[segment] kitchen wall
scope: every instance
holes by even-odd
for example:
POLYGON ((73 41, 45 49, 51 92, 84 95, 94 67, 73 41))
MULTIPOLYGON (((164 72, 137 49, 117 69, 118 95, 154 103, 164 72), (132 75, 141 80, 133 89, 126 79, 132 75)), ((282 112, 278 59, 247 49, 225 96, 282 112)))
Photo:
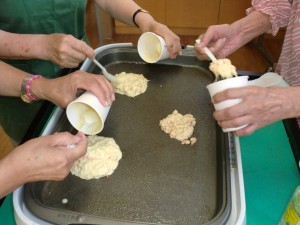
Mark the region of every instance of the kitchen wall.
MULTIPOLYGON (((230 23, 244 16, 247 8, 251 6, 251 0, 135 0, 139 5, 150 12, 153 17, 160 22, 165 24, 176 33, 180 35, 198 35, 204 31, 209 25, 226 23, 230 23)), ((115 21, 115 34, 130 34, 139 33, 138 29, 124 24, 117 21, 115 21)))

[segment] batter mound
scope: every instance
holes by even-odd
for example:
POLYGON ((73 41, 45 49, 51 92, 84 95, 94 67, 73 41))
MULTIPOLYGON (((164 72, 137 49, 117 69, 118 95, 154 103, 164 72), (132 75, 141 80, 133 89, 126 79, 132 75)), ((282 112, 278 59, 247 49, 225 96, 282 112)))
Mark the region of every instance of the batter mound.
POLYGON ((230 60, 226 58, 222 59, 219 59, 211 63, 210 64, 209 69, 214 73, 215 77, 215 81, 219 80, 220 79, 225 79, 237 76, 236 67, 232 65, 230 60))
POLYGON ((196 125, 196 121, 194 117, 190 114, 183 115, 177 112, 179 111, 175 110, 174 110, 172 114, 169 115, 165 118, 161 120, 159 124, 162 130, 168 134, 169 134, 170 138, 172 138, 176 139, 182 143, 180 144, 189 144, 193 145, 196 141, 197 139, 194 137, 191 138, 192 134, 193 134, 195 125, 196 125))
POLYGON ((71 173, 74 175, 87 180, 93 179, 97 179, 102 177, 106 177, 112 174, 117 167, 119 161, 122 157, 122 153, 119 147, 116 143, 113 138, 109 138, 95 135, 96 136, 88 136, 88 144, 87 153, 82 157, 75 162, 71 169, 71 173))
POLYGON ((115 86, 116 92, 120 94, 129 96, 130 97, 134 97, 143 93, 147 90, 148 85, 148 81, 142 74, 138 74, 121 72, 120 74, 116 74, 115 76, 117 77, 118 81, 116 85, 115 86))

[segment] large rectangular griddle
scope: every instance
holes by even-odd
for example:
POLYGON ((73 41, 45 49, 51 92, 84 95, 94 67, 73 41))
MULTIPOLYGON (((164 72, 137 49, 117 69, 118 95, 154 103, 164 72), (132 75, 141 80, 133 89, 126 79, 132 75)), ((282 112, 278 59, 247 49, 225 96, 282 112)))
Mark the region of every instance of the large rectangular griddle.
MULTIPOLYGON (((145 64, 139 57, 135 47, 112 47, 98 53, 96 58, 103 64, 110 73, 115 74, 122 72, 143 74, 149 81, 147 92, 133 98, 117 94, 106 120, 104 129, 99 135, 113 138, 120 147, 123 155, 116 170, 111 176, 95 180, 83 180, 70 174, 62 181, 57 182, 51 181, 37 182, 26 184, 24 188, 24 201, 28 209, 35 215, 54 224, 180 224, 184 225, 213 224, 225 224, 229 216, 231 208, 229 165, 228 136, 221 131, 212 116, 213 109, 206 85, 212 82, 214 78, 208 68, 208 62, 197 60, 192 50, 185 50, 183 55, 174 60, 166 60, 153 64, 145 64), (159 128, 159 121, 176 110, 182 114, 190 113, 195 117, 197 122, 193 136, 197 137, 197 142, 193 145, 182 145, 179 141, 172 139, 159 128), (62 203, 62 199, 68 199, 67 205, 62 203)), ((63 111, 52 133, 64 131, 77 132, 69 123, 63 111)), ((99 74, 99 70, 94 64, 89 64, 84 70, 92 73, 99 74)))

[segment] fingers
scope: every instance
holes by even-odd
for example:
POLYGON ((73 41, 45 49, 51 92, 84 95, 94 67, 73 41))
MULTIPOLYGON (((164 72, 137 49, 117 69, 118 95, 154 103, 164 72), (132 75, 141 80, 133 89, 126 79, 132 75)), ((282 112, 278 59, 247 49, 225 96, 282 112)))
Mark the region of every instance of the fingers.
POLYGON ((180 38, 176 35, 174 34, 173 36, 173 33, 171 37, 168 36, 166 39, 166 43, 169 54, 169 56, 171 59, 175 59, 177 55, 182 55, 182 50, 180 42, 180 38))
POLYGON ((180 42, 180 38, 174 33, 166 26, 160 23, 156 22, 155 21, 152 25, 150 30, 149 31, 153 32, 163 37, 166 43, 167 48, 169 53, 169 57, 172 59, 176 58, 177 55, 182 55, 182 51, 180 42))
POLYGON ((87 58, 94 59, 95 55, 94 50, 83 41, 79 40, 76 39, 76 44, 75 42, 73 46, 72 44, 73 49, 78 53, 78 58, 80 53, 81 54, 84 55, 85 58, 84 59, 87 57, 87 58))
POLYGON ((67 68, 74 68, 79 66, 79 64, 85 60, 87 56, 82 52, 76 50, 72 48, 70 48, 67 54, 61 55, 60 64, 61 64, 60 66, 67 68))
POLYGON ((75 79, 78 79, 76 83, 76 89, 80 88, 81 89, 87 90, 91 92, 98 98, 101 103, 105 106, 111 105, 112 103, 115 99, 115 94, 114 89, 112 85, 104 76, 100 75, 90 74, 84 71, 78 71, 76 72, 80 75, 79 76, 75 76, 75 79))
POLYGON ((251 116, 247 114, 243 114, 238 116, 232 116, 234 115, 228 116, 221 116, 222 113, 225 113, 226 115, 226 112, 217 111, 213 114, 214 116, 214 117, 218 122, 219 125, 223 128, 227 128, 240 127, 246 125, 244 124, 249 124, 249 121, 251 121, 251 116), (221 114, 216 114, 216 112, 218 112, 221 114))
POLYGON ((89 86, 89 90, 95 95, 104 106, 108 106, 112 104, 112 103, 115 99, 115 95, 113 86, 111 84, 104 76, 100 75, 98 75, 97 83, 92 83, 94 84, 89 86), (100 86, 101 88, 98 87, 100 86))
MULTIPOLYGON (((216 56, 216 58, 224 58, 225 56, 223 55, 221 50, 223 49, 226 43, 226 38, 222 38, 213 43, 211 42, 208 43, 207 46, 210 46, 208 48, 212 54, 216 56)), ((209 58, 204 50, 204 48, 206 45, 205 46, 201 40, 200 44, 195 43, 195 49, 197 54, 197 58, 201 60, 210 60, 210 58, 209 58), (202 47, 203 45, 204 47, 202 47)))
POLYGON ((93 59, 95 55, 94 50, 83 41, 76 38, 71 35, 59 34, 52 34, 48 36, 46 45, 47 47, 47 55, 46 59, 50 60, 56 64, 62 67, 68 68, 72 68, 76 67, 83 61, 88 57, 89 58, 93 59))
POLYGON ((62 77, 51 79, 48 83, 52 91, 44 98, 61 107, 65 108, 71 101, 75 100, 78 96, 77 94, 83 91, 89 91, 93 93, 97 97, 101 103, 105 106, 111 105, 115 99, 115 95, 114 88, 112 85, 104 76, 100 75, 91 74, 87 72, 81 70, 77 70, 77 71, 62 77), (62 95, 65 98, 61 98, 62 95))
POLYGON ((75 160, 85 155, 87 148, 88 142, 88 138, 83 134, 85 133, 79 132, 73 137, 75 137, 79 138, 79 141, 78 142, 74 142, 75 147, 71 150, 75 150, 75 152, 78 153, 73 155, 75 160))
POLYGON ((224 26, 225 25, 215 25, 208 27, 207 31, 203 34, 198 37, 201 39, 201 43, 198 45, 202 48, 205 47, 212 47, 217 41, 226 37, 226 30, 224 26))
POLYGON ((81 47, 82 51, 83 52, 84 52, 87 57, 91 59, 94 59, 95 55, 95 53, 93 49, 88 45, 84 42, 82 41, 81 47))
POLYGON ((252 87, 242 87, 240 88, 233 88, 227 89, 221 92, 216 93, 212 98, 212 103, 218 103, 228 99, 234 99, 239 98, 243 99, 250 95, 252 91, 252 87))
POLYGON ((205 34, 200 35, 195 41, 195 45, 194 46, 196 53, 197 58, 200 60, 210 60, 210 58, 209 58, 204 50, 204 48, 208 45, 209 41, 209 39, 207 38, 205 39, 203 38, 205 34), (204 40, 206 41, 203 41, 204 40))
POLYGON ((239 127, 244 125, 248 125, 234 133, 239 136, 249 135, 250 134, 259 128, 279 120, 283 117, 279 114, 283 111, 282 108, 282 101, 278 100, 279 97, 273 91, 270 96, 270 92, 275 90, 271 89, 254 86, 248 86, 248 87, 228 89, 222 92, 218 93, 213 96, 213 102, 218 103, 225 100, 232 99, 242 99, 242 102, 234 106, 230 107, 224 109, 213 113, 214 118, 217 120, 219 125, 223 128, 239 127), (274 99, 270 99, 272 95, 274 95, 274 99))
POLYGON ((217 40, 214 45, 213 45, 209 48, 212 53, 218 58, 224 58, 225 56, 221 54, 221 51, 224 47, 226 43, 226 38, 222 38, 222 39, 217 40))
POLYGON ((239 130, 235 131, 235 135, 238 136, 244 136, 252 134, 254 131, 258 129, 258 127, 254 124, 248 124, 246 127, 239 130))
POLYGON ((73 135, 68 132, 64 132, 60 133, 57 133, 52 136, 49 136, 49 142, 53 142, 51 144, 54 146, 66 146, 70 144, 75 144, 79 142, 80 142, 83 137, 84 136, 74 135, 73 135))
POLYGON ((83 41, 77 39, 73 37, 72 37, 70 42, 70 47, 67 51, 66 54, 63 54, 62 57, 61 61, 64 62, 64 66, 68 68, 72 68, 76 67, 83 61, 88 57, 89 58, 93 59, 95 55, 94 52, 94 50, 83 41))
POLYGON ((87 138, 82 132, 78 132, 75 136, 67 132, 62 132, 64 133, 57 133, 51 136, 48 137, 52 138, 48 141, 52 141, 55 146, 63 149, 66 150, 65 154, 69 155, 68 157, 71 162, 79 158, 85 154, 87 147, 87 138))
POLYGON ((223 58, 227 55, 224 54, 224 49, 223 49, 226 45, 227 40, 226 37, 229 28, 225 25, 212 25, 214 26, 210 26, 204 34, 202 34, 197 38, 201 40, 200 44, 195 43, 195 49, 197 54, 197 58, 201 60, 205 60, 209 59, 206 55, 203 49, 205 47, 206 47, 218 58, 223 58))
MULTIPOLYGON (((111 83, 102 75, 93 75, 91 76, 96 76, 96 82, 94 82, 87 87, 99 100, 104 106, 108 106, 112 104, 112 103, 115 99, 115 94, 114 89, 111 83)), ((95 77, 90 77, 93 78, 95 77)))
MULTIPOLYGON (((231 128, 244 127, 240 129, 236 131, 235 130, 235 135, 240 136, 244 136, 248 135, 252 133, 260 127, 263 125, 260 125, 254 121, 251 115, 245 114, 240 116, 232 117, 225 119, 219 119, 223 117, 220 117, 215 111, 214 116, 215 118, 218 122, 219 126, 225 129, 231 128)), ((221 111, 217 112, 222 114, 222 112, 221 111)))

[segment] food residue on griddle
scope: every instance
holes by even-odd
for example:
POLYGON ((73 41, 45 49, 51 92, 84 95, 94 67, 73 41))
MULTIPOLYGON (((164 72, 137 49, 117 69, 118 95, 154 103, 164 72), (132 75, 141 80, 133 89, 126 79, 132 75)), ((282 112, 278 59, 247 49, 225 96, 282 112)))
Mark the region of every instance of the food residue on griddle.
POLYGON ((170 138, 172 138, 176 139, 182 143, 180 144, 189 144, 193 145, 197 140, 197 138, 195 137, 190 137, 193 135, 195 124, 196 126, 196 121, 194 117, 190 114, 183 115, 181 114, 176 110, 174 110, 172 114, 169 115, 165 118, 160 121, 159 124, 162 130, 168 134, 169 134, 170 138))
POLYGON ((89 180, 92 179, 97 179, 102 177, 106 177, 112 174, 117 167, 120 159, 122 158, 122 153, 119 147, 116 143, 113 138, 98 136, 94 135, 88 137, 88 146, 86 154, 74 163, 71 169, 71 173, 83 179, 89 180))
POLYGON ((117 93, 131 97, 134 97, 143 93, 147 90, 148 85, 148 81, 142 74, 138 74, 121 72, 121 73, 115 75, 118 79, 119 82, 115 85, 115 88, 117 93))

